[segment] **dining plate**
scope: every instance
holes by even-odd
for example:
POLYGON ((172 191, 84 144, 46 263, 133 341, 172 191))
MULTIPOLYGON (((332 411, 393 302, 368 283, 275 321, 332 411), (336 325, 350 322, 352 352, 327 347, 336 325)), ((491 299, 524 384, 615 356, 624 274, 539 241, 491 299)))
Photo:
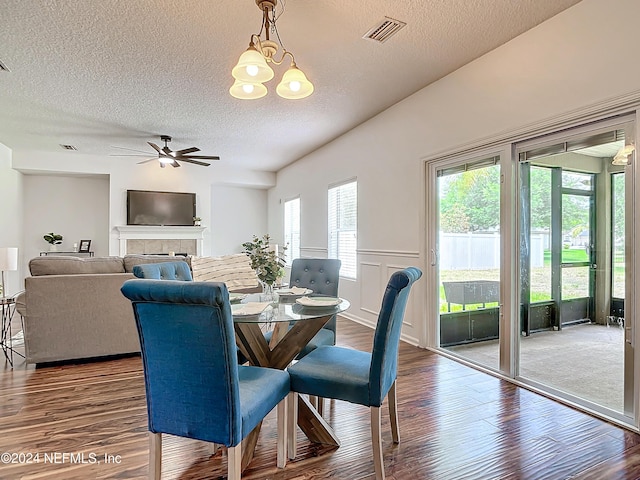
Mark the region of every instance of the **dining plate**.
POLYGON ((249 303, 233 304, 231 305, 232 315, 237 316, 244 316, 259 315, 268 308, 271 308, 271 303, 267 302, 247 302, 249 303))
POLYGON ((333 297, 310 297, 304 296, 297 299, 295 303, 308 307, 331 307, 339 305, 343 301, 339 298, 333 297))
POLYGON ((231 303, 234 303, 239 302, 247 297, 247 293, 241 293, 229 292, 229 299, 231 303))
POLYGON ((290 288, 285 288, 279 289, 275 291, 278 295, 290 296, 294 296, 298 295, 300 296, 304 295, 308 295, 314 291, 308 288, 296 287, 292 287, 290 288))

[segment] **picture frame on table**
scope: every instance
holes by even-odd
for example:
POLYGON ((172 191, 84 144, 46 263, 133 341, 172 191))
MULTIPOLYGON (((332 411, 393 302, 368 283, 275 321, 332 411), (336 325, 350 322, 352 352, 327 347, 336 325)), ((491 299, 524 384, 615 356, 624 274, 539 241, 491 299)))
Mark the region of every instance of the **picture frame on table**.
POLYGON ((80 240, 78 252, 83 253, 89 253, 90 251, 91 240, 80 240))

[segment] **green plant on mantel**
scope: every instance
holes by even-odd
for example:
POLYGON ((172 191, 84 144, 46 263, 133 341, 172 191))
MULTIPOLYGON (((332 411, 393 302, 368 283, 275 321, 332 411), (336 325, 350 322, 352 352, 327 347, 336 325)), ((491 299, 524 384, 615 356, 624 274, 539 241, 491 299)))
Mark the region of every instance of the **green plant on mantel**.
POLYGON ((285 261, 284 255, 288 246, 282 246, 280 250, 276 253, 275 249, 270 246, 270 236, 267 234, 261 238, 254 235, 252 242, 246 242, 242 244, 251 261, 251 266, 256 272, 258 279, 265 284, 271 286, 281 277, 284 271, 285 261))
POLYGON ((62 235, 56 234, 52 232, 45 234, 43 237, 45 241, 52 245, 57 245, 62 243, 63 237, 62 235))

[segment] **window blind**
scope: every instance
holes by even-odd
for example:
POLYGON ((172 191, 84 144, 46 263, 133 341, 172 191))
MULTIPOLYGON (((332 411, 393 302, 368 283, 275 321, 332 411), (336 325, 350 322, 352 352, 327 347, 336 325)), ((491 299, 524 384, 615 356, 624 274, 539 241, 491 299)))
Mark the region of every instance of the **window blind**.
POLYGON ((329 188, 328 194, 328 257, 340 259, 342 263, 340 272, 341 276, 355 279, 357 274, 357 182, 356 180, 329 188))
POLYGON ((285 263, 290 266, 293 260, 300 257, 300 197, 285 202, 284 207, 284 240, 287 247, 285 254, 285 263))

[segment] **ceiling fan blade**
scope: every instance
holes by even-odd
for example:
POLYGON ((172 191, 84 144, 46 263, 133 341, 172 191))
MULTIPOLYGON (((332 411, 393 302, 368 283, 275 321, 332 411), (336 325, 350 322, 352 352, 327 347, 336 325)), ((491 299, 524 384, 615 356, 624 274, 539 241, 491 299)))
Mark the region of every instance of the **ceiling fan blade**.
POLYGON ((168 148, 170 147, 166 146, 162 148, 162 152, 169 156, 173 156, 172 154, 173 152, 168 148))
POLYGON ((181 166, 175 159, 171 164, 174 168, 179 167, 181 166))
POLYGON ((186 162, 198 165, 205 166, 210 166, 210 164, 208 163, 202 162, 195 160, 190 159, 192 158, 186 157, 180 157, 179 160, 183 162, 186 162))
POLYGON ((195 152, 200 151, 200 149, 196 147, 192 147, 185 149, 174 152, 176 156, 180 156, 191 153, 195 152))
POLYGON ((148 156, 152 154, 148 152, 145 154, 141 154, 143 153, 137 154, 113 154, 109 156, 126 157, 150 157, 148 156))
POLYGON ((158 159, 156 158, 147 158, 149 159, 139 162, 137 163, 139 164, 144 164, 158 159))
POLYGON ((163 151, 157 145, 151 142, 147 142, 150 146, 160 154, 163 151))
POLYGON ((195 159, 214 160, 220 160, 220 156, 214 156, 194 155, 190 155, 188 156, 183 156, 180 158, 181 160, 190 159, 195 159))
POLYGON ((140 150, 128 148, 126 147, 112 146, 109 148, 114 148, 118 149, 125 150, 133 152, 139 152, 137 153, 148 155, 148 152, 147 152, 140 150))

